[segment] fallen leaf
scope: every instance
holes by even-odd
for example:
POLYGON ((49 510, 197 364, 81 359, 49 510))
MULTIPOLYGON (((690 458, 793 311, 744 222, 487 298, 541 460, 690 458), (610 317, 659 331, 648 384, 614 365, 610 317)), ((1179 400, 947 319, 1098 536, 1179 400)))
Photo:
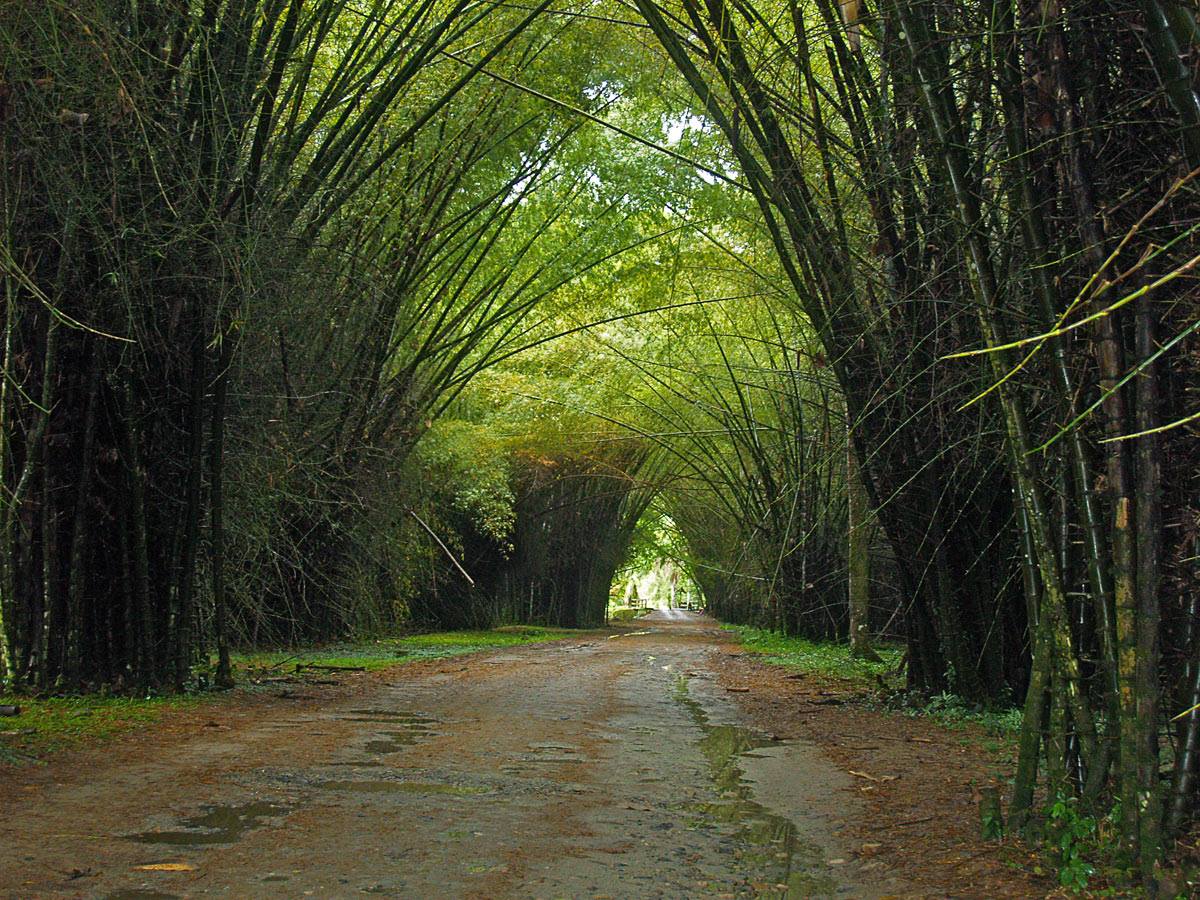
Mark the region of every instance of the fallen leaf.
POLYGON ((893 775, 875 776, 865 772, 853 770, 848 770, 848 774, 874 782, 885 782, 897 780, 898 776, 893 775))
POLYGON ((155 863, 136 866, 136 869, 144 871, 179 872, 188 872, 197 870, 194 865, 187 863, 155 863))
POLYGON ((90 118, 90 114, 83 112, 77 112, 64 108, 62 108, 57 116, 57 120, 60 124, 81 126, 86 124, 90 118))

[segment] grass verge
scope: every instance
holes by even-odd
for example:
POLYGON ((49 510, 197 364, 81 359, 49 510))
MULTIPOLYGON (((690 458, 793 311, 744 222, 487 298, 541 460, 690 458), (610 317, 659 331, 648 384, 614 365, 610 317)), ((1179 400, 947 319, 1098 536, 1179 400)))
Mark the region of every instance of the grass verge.
POLYGON ((814 642, 801 638, 787 637, 759 628, 726 625, 725 628, 738 634, 744 647, 749 651, 761 655, 764 662, 807 673, 839 679, 874 693, 872 703, 910 715, 927 717, 948 728, 960 729, 968 725, 980 726, 989 736, 1006 739, 1015 737, 1019 733, 1021 713, 1019 708, 988 708, 948 693, 919 698, 905 693, 898 672, 904 652, 899 647, 879 646, 875 648, 882 661, 876 662, 852 658, 848 644, 814 642))
POLYGON ((299 666, 330 666, 362 668, 371 671, 415 661, 456 656, 492 649, 557 640, 585 633, 576 630, 530 626, 509 626, 491 630, 439 632, 354 642, 342 642, 316 647, 296 649, 254 651, 233 654, 233 665, 244 673, 257 674, 265 670, 290 671, 299 666))
MULTIPOLYGON (((151 725, 165 713, 214 701, 214 695, 204 693, 142 697, 116 697, 96 695, 38 698, 0 693, 0 705, 20 706, 20 715, 0 717, 0 765, 36 762, 55 753, 101 742, 121 733, 151 725)), ((267 675, 293 673, 297 665, 336 666, 375 670, 422 660, 458 656, 491 649, 557 640, 589 633, 573 630, 526 626, 510 626, 488 631, 463 631, 431 633, 290 650, 257 651, 234 654, 235 676, 241 685, 267 675)))
POLYGON ((898 667, 903 653, 899 648, 885 647, 875 648, 883 662, 873 662, 852 657, 848 645, 816 642, 796 637, 788 637, 763 629, 747 626, 724 625, 724 628, 738 634, 742 644, 748 651, 762 655, 764 662, 808 673, 827 676, 854 682, 861 686, 873 688, 877 686, 876 676, 883 677, 898 667))
POLYGON ((631 622, 651 612, 650 608, 622 606, 610 607, 608 614, 609 621, 615 623, 624 623, 631 622))
POLYGON ((35 761, 47 755, 104 740, 116 734, 151 724, 166 712, 198 704, 202 699, 194 694, 150 698, 85 696, 38 698, 0 694, 0 704, 20 707, 21 715, 0 717, 0 763, 19 763, 35 761))

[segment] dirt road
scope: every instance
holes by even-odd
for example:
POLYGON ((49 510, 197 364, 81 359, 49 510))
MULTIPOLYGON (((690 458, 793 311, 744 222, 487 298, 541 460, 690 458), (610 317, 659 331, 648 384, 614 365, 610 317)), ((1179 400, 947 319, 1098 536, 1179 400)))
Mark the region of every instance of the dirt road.
POLYGON ((782 742, 738 726, 738 714, 707 668, 716 626, 695 614, 674 611, 624 635, 526 647, 392 671, 352 699, 271 709, 256 721, 209 722, 157 753, 119 754, 92 769, 33 779, 0 814, 0 897, 345 897, 369 894, 406 898, 881 897, 909 893, 882 868, 858 861, 838 830, 859 811, 845 774, 804 742, 782 742))

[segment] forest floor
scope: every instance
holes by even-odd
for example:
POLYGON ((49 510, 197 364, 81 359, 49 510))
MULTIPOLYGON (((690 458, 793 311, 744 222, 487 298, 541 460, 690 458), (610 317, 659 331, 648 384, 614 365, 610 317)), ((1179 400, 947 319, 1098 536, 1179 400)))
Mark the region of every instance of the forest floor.
POLYGON ((0 897, 350 897, 365 894, 410 898, 1046 897, 1054 886, 1028 875, 1018 847, 979 841, 974 792, 1002 772, 1001 763, 976 735, 852 703, 848 682, 793 674, 755 659, 712 621, 694 614, 654 615, 621 630, 382 669, 327 683, 242 692, 172 711, 147 728, 51 758, 45 766, 0 767, 0 897))

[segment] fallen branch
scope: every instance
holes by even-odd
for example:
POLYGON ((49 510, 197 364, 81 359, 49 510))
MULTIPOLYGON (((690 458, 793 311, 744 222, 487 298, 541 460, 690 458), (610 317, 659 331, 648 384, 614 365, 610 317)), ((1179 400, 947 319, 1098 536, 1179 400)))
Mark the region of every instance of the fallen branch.
POLYGON ((895 823, 893 827, 903 827, 930 822, 938 817, 934 815, 931 815, 922 817, 903 821, 895 823))
POLYGON ((892 775, 878 776, 874 776, 865 772, 853 770, 847 770, 850 775, 858 777, 877 783, 882 783, 897 780, 899 776, 892 775))
POLYGON ((302 664, 298 663, 294 671, 299 672, 305 670, 316 670, 334 672, 367 672, 366 666, 351 666, 316 664, 302 664))
POLYGON ((472 587, 476 585, 475 581, 461 564, 442 540, 424 520, 413 510, 409 507, 408 511, 413 517, 430 535, 435 540, 451 561, 472 587))

